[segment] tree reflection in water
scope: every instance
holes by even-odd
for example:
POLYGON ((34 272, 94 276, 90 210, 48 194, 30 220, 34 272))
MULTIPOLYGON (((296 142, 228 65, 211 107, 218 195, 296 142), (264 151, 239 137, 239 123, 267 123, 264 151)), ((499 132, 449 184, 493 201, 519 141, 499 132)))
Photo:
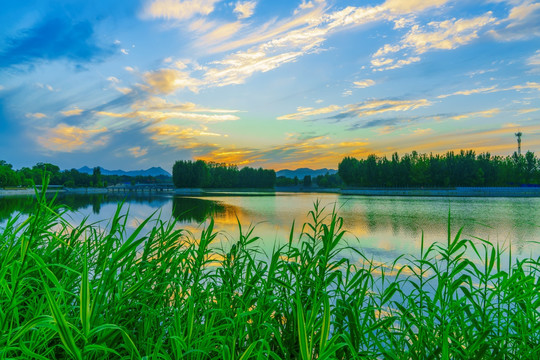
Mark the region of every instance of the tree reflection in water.
POLYGON ((181 197, 174 197, 173 200, 172 214, 177 220, 187 222, 194 222, 199 223, 203 222, 206 218, 225 213, 226 207, 220 203, 215 201, 201 199, 197 198, 181 197))

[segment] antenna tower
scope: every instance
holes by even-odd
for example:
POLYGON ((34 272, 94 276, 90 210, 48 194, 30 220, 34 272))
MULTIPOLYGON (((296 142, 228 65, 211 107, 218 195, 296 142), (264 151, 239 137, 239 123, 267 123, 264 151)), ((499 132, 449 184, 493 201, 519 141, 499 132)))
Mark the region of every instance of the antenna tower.
POLYGON ((521 140, 522 132, 518 131, 520 132, 515 133, 516 138, 517 136, 518 148, 518 155, 521 155, 521 140))

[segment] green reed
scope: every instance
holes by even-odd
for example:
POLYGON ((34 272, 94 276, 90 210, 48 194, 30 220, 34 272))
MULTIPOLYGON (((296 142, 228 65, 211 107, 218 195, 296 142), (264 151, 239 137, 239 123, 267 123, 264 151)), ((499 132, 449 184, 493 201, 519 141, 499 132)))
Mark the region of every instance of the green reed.
POLYGON ((255 236, 253 228, 245 229, 238 223, 239 235, 226 246, 221 243, 211 219, 198 237, 178 228, 177 223, 150 216, 131 233, 126 232, 127 214, 123 214, 121 204, 106 226, 84 222, 74 227, 66 219, 66 212, 40 193, 35 211, 25 220, 15 217, 7 222, 0 238, 0 359, 380 359, 540 359, 540 259, 517 259, 508 251, 481 239, 463 240, 460 231, 442 244, 422 245, 417 257, 401 257, 391 264, 380 264, 367 258, 344 240, 343 220, 333 211, 326 211, 316 202, 298 239, 293 226, 287 243, 266 254, 257 246, 262 240, 255 236), (348 258, 351 252, 362 261, 353 263, 348 258))

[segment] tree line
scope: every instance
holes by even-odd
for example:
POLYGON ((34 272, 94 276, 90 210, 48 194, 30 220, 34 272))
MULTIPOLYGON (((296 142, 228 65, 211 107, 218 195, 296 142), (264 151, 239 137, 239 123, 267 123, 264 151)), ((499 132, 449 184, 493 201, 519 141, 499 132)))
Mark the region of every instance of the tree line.
POLYGON ((48 174, 50 178, 49 185, 61 185, 72 188, 79 187, 104 187, 112 185, 128 183, 133 184, 138 183, 149 184, 171 182, 170 177, 164 176, 146 176, 108 175, 102 175, 100 167, 95 167, 92 174, 82 173, 75 169, 61 171, 57 165, 46 163, 38 163, 31 168, 25 167, 18 170, 14 170, 12 165, 3 160, 0 160, 0 187, 30 187, 34 185, 41 185, 43 174, 48 174))
POLYGON ((321 188, 338 188, 342 187, 343 183, 341 179, 337 173, 331 174, 327 172, 325 175, 319 175, 314 179, 309 175, 307 175, 301 180, 296 176, 293 178, 282 176, 277 177, 276 182, 276 187, 294 187, 301 186, 306 187, 315 186, 321 188))
POLYGON ((489 153, 482 153, 478 155, 472 150, 462 150, 458 153, 450 151, 445 154, 420 154, 414 151, 401 157, 395 152, 389 160, 386 156, 380 158, 373 154, 364 159, 358 159, 351 157, 346 157, 339 163, 338 170, 339 175, 346 185, 352 187, 452 187, 461 186, 484 186, 488 187, 507 186, 536 185, 540 184, 540 162, 533 152, 528 152, 523 156, 516 153, 510 156, 493 156, 489 153))
POLYGON ((261 168, 255 169, 256 168, 246 167, 240 169, 235 165, 222 164, 211 162, 207 163, 202 160, 193 161, 185 160, 175 162, 173 169, 173 182, 176 187, 181 188, 273 188, 276 181, 276 176, 275 171, 261 168))

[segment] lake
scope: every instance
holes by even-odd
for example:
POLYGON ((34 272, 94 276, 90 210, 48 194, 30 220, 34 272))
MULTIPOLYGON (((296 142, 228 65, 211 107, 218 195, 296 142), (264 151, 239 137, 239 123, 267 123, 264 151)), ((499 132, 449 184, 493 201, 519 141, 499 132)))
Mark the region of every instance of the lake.
MULTIPOLYGON (((349 245, 361 250, 367 257, 383 261, 391 261, 403 254, 419 255, 422 233, 425 243, 446 242, 449 210, 451 215, 451 230, 453 235, 463 226, 463 236, 472 239, 476 237, 506 246, 512 245, 512 255, 539 257, 540 247, 532 242, 540 242, 540 198, 468 198, 426 197, 372 197, 316 193, 253 193, 248 195, 223 194, 219 196, 185 197, 162 195, 123 196, 103 194, 85 195, 59 195, 57 202, 67 205, 71 210, 68 214, 72 223, 77 224, 85 217, 103 227, 116 211, 118 201, 125 201, 124 212, 129 211, 128 228, 132 230, 147 217, 153 214, 167 220, 173 217, 179 221, 177 226, 197 234, 207 224, 209 215, 214 218, 216 230, 220 231, 221 238, 228 243, 238 235, 238 220, 242 225, 244 231, 251 226, 255 227, 253 234, 262 238, 258 243, 262 251, 270 251, 274 245, 286 243, 294 220, 296 235, 300 232, 302 224, 308 220, 307 212, 312 211, 317 200, 329 215, 334 208, 343 219, 344 229, 348 231, 346 238, 349 245)), ((17 212, 28 213, 32 210, 33 199, 26 197, 0 197, 0 228, 9 216, 17 212)))

